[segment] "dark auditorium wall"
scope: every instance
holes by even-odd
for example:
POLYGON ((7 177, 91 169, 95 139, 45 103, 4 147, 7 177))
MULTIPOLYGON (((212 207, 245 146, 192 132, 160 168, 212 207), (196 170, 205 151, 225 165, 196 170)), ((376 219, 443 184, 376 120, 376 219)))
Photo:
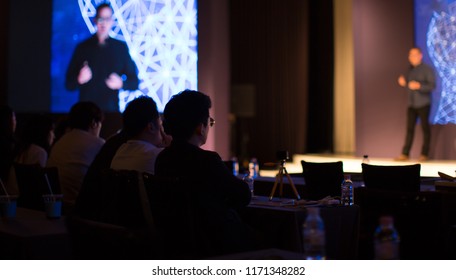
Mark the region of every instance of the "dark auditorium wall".
POLYGON ((9 47, 8 60, 8 72, 9 76, 8 87, 8 101, 18 113, 27 112, 48 112, 50 109, 50 69, 51 49, 50 45, 51 39, 52 5, 52 0, 39 1, 27 0, 17 1, 9 0, 10 10, 9 33, 8 49, 9 47))
POLYGON ((8 37, 8 33, 9 11, 9 1, 3 1, 0 5, 0 38, 3 38, 3 40, 0 40, 0 104, 7 104, 7 84, 8 79, 7 60, 8 54, 7 50, 8 40, 4 39, 8 37))
MULTIPOLYGON (((354 5, 353 16, 354 23, 355 59, 356 128, 356 154, 361 157, 364 153, 374 157, 394 157, 400 154, 405 136, 405 118, 407 103, 405 91, 397 85, 398 75, 408 66, 408 49, 414 45, 414 17, 413 0, 384 0, 380 1, 374 0, 353 0, 354 5)), ((415 156, 421 145, 421 128, 417 128, 412 153, 415 156)))

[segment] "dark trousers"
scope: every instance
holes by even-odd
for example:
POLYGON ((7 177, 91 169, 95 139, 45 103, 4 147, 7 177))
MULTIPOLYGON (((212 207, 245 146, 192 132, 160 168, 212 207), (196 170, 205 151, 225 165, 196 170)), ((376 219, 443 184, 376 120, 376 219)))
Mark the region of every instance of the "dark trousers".
POLYGON ((408 156, 413 142, 415 127, 418 118, 418 116, 420 120, 423 133, 423 144, 421 152, 421 155, 428 156, 430 144, 430 140, 431 134, 429 120, 430 109, 430 105, 419 108, 415 108, 409 107, 407 111, 407 129, 406 138, 402 153, 403 154, 408 156))

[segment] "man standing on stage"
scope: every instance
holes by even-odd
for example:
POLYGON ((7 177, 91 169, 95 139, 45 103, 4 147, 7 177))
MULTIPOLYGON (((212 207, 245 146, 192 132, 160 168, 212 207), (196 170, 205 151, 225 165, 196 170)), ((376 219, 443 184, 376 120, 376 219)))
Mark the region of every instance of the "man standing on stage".
POLYGON ((114 23, 112 7, 108 3, 103 3, 96 8, 96 12, 95 21, 97 28, 96 34, 77 45, 70 62, 66 75, 66 81, 65 85, 68 90, 74 90, 79 89, 80 93, 79 101, 93 101, 105 112, 119 112, 118 104, 119 100, 118 94, 120 89, 129 90, 137 90, 139 83, 137 75, 137 68, 130 55, 126 43, 110 37, 109 33, 114 23))
POLYGON ((416 122, 419 116, 423 132, 423 144, 419 161, 424 161, 428 160, 431 134, 429 121, 429 117, 431 105, 432 91, 435 87, 435 75, 433 69, 422 61, 423 55, 420 49, 416 47, 410 49, 408 58, 410 65, 410 67, 406 76, 402 75, 398 78, 398 85, 407 89, 408 98, 407 119, 407 130, 405 142, 403 147, 402 154, 394 160, 403 161, 409 159, 409 154, 413 140, 416 122))

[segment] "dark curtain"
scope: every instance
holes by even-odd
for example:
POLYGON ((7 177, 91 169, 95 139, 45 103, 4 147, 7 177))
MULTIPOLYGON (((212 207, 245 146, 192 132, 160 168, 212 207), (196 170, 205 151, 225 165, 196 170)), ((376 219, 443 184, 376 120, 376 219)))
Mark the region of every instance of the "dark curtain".
POLYGON ((0 38, 4 38, 0 42, 0 104, 7 104, 7 83, 8 79, 7 62, 8 53, 7 51, 8 39, 9 32, 8 34, 9 22, 9 1, 2 1, 0 5, 0 38))
POLYGON ((288 150, 290 155, 306 152, 306 140, 308 112, 309 62, 308 36, 309 32, 309 3, 312 1, 296 0, 279 1, 273 0, 231 0, 230 6, 231 78, 232 85, 251 85, 255 88, 256 97, 254 101, 255 116, 251 117, 237 117, 235 125, 235 137, 232 148, 233 153, 245 159, 251 157, 257 157, 261 163, 267 161, 275 161, 277 150, 288 150))
POLYGON ((309 26, 309 95, 308 103, 310 104, 308 112, 307 152, 312 153, 318 153, 333 152, 334 101, 334 53, 333 10, 333 0, 325 0, 323 1, 310 1, 309 26))

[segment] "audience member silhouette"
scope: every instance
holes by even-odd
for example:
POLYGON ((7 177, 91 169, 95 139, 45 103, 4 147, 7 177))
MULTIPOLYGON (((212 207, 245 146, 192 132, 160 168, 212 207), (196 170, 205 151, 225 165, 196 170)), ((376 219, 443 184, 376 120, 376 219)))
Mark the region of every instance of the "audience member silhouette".
POLYGON ((16 149, 14 162, 22 164, 37 164, 45 168, 47 161, 49 152, 55 138, 54 131, 54 123, 51 117, 46 115, 33 115, 26 123, 20 134, 18 144, 16 149))
POLYGON ((111 163, 111 168, 118 170, 134 170, 154 174, 155 161, 157 156, 170 141, 168 136, 164 135, 162 124, 155 101, 151 98, 146 96, 141 96, 128 103, 123 115, 124 125, 124 130, 129 140, 118 149, 111 163))
POLYGON ((75 214, 84 218, 98 220, 99 212, 100 182, 102 171, 110 168, 114 157, 120 146, 125 143, 125 150, 117 155, 117 163, 114 162, 113 168, 120 169, 128 169, 151 172, 155 161, 156 155, 160 150, 153 145, 160 146, 168 145, 170 136, 164 135, 155 102, 151 98, 143 96, 136 99, 128 103, 125 110, 122 115, 123 119, 123 129, 118 133, 107 140, 89 168, 82 185, 80 193, 75 206, 75 214), (129 149, 136 144, 141 147, 149 147, 145 154, 135 155, 129 154, 129 149), (144 143, 141 139, 155 144, 144 143), (122 157, 125 161, 127 157, 129 162, 123 162, 122 157), (126 143, 130 138, 129 145, 126 143), (152 167, 146 169, 147 165, 152 167))
POLYGON ((78 195, 84 178, 90 165, 105 142, 99 135, 103 119, 103 114, 101 110, 95 103, 88 101, 85 101, 74 104, 69 112, 68 122, 70 130, 65 134, 61 138, 52 148, 48 162, 48 167, 58 167, 59 179, 63 195, 63 200, 67 209, 71 209, 78 195))
MULTIPOLYGON (((216 152, 204 150, 199 147, 206 143, 210 128, 216 123, 210 116, 211 100, 207 95, 197 91, 185 90, 171 98, 164 109, 164 124, 165 132, 171 135, 173 139, 170 146, 165 148, 157 157, 155 168, 155 176, 177 177, 183 181, 186 191, 191 192, 191 202, 195 217, 190 218, 197 224, 190 225, 195 231, 196 242, 198 252, 193 252, 193 257, 197 258, 242 251, 251 249, 250 230, 242 222, 236 211, 250 204, 251 195, 247 184, 233 175, 216 152)), ((165 229, 166 246, 174 246, 174 249, 179 250, 178 246, 172 245, 182 238, 182 230, 178 221, 173 229, 173 223, 166 223, 170 228, 165 229)), ((173 216, 172 210, 181 206, 173 204, 169 210, 173 216)), ((174 199, 170 197, 157 199, 174 199)))
MULTIPOLYGON (((14 158, 13 162, 16 164, 29 165, 35 165, 41 167, 45 167, 46 165, 51 146, 54 140, 54 123, 51 117, 47 115, 39 115, 31 115, 20 131, 18 141, 14 153, 14 158)), ((14 166, 11 166, 9 176, 9 180, 7 185, 9 194, 19 195, 19 189, 16 177, 16 171, 14 166)))

